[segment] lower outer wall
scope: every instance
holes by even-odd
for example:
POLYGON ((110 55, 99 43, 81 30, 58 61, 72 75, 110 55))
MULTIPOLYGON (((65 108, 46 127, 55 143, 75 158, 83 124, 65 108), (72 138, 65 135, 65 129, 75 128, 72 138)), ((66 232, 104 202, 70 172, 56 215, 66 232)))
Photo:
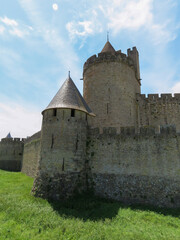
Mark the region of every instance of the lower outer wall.
POLYGON ((12 171, 17 172, 21 170, 21 161, 15 160, 0 160, 0 169, 8 171, 12 171))
POLYGON ((92 175, 95 186, 94 187, 95 195, 99 196, 104 198, 117 200, 127 204, 135 204, 154 205, 158 207, 167 207, 171 208, 176 207, 180 207, 180 195, 179 191, 180 181, 176 181, 168 179, 156 177, 152 177, 131 175, 126 175, 104 174, 94 174, 92 175))
POLYGON ((63 174, 55 173, 50 177, 48 174, 44 173, 39 173, 37 177, 35 179, 33 187, 32 192, 36 197, 40 197, 51 200, 64 200, 69 198, 78 193, 82 193, 85 191, 86 187, 86 176, 83 171, 78 173, 76 172, 72 172, 70 173, 65 173, 63 174))
POLYGON ((31 177, 35 177, 37 170, 38 163, 40 155, 40 147, 41 145, 40 138, 36 139, 33 139, 31 142, 25 143, 24 147, 24 151, 22 165, 22 169, 21 171, 27 175, 31 177))
POLYGON ((152 205, 160 207, 166 207, 175 208, 180 207, 180 135, 175 133, 168 133, 168 129, 159 134, 146 134, 132 135, 111 133, 107 129, 101 134, 94 130, 90 131, 87 142, 87 157, 89 164, 89 184, 93 189, 96 195, 105 198, 121 201, 125 203, 136 204, 136 203, 152 205))
POLYGON ((23 148, 24 144, 19 138, 19 140, 7 139, 3 139, 0 143, 0 169, 9 171, 13 171, 16 172, 21 171, 22 158, 23 154, 23 148))

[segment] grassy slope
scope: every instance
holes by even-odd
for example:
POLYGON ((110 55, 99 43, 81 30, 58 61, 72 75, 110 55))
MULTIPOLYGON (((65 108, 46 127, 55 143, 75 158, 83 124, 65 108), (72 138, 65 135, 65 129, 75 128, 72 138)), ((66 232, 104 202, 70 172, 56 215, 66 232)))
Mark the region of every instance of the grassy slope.
POLYGON ((48 201, 32 197, 30 193, 33 181, 33 179, 28 177, 21 173, 11 173, 0 170, 0 240, 8 239, 15 240, 23 240, 38 239, 45 240, 62 239, 66 240, 70 239, 83 240, 90 239, 94 240, 98 239, 129 240, 149 240, 151 239, 180 240, 180 210, 162 210, 134 207, 126 207, 119 203, 96 199, 91 197, 80 197, 74 201, 70 200, 64 203, 49 203, 48 201))

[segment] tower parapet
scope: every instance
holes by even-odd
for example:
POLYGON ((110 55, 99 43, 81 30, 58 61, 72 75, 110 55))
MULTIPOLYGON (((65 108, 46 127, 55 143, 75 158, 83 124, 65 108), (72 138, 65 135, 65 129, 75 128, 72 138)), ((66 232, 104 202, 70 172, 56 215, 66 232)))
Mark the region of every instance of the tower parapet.
MULTIPOLYGON (((129 48, 128 51, 128 55, 125 54, 121 52, 121 50, 116 51, 115 54, 111 54, 110 52, 102 52, 97 54, 99 55, 93 55, 89 58, 88 58, 84 64, 83 71, 83 75, 85 74, 86 70, 94 64, 104 62, 113 62, 111 61, 118 62, 122 62, 127 64, 137 72, 137 60, 135 60, 135 56, 134 58, 135 52, 135 50, 132 51, 131 52, 129 48), (130 54, 130 52, 134 53, 132 54, 130 54)), ((136 77, 139 83, 140 77, 140 72, 138 76, 137 74, 136 77)), ((132 49, 136 49, 136 50, 137 51, 136 46, 132 49)), ((137 54, 139 52, 136 52, 137 54)))
POLYGON ((140 76, 140 72, 139 59, 139 54, 136 47, 133 47, 131 51, 130 47, 127 51, 127 55, 131 60, 132 58, 134 69, 135 67, 136 77, 138 80, 139 81, 141 80, 140 76))

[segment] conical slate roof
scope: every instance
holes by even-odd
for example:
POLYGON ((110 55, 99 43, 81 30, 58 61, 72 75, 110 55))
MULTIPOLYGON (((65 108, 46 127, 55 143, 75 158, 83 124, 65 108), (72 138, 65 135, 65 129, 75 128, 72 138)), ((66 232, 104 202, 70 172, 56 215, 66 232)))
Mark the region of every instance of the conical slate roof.
POLYGON ((115 50, 109 41, 107 41, 104 47, 101 52, 101 53, 108 52, 114 54, 115 54, 116 51, 115 50))
POLYGON ((78 90, 73 81, 69 76, 64 83, 52 100, 45 110, 43 112, 48 109, 61 108, 75 109, 78 110, 85 112, 90 115, 95 116, 91 110, 88 106, 84 99, 78 90))
POLYGON ((11 133, 10 135, 10 131, 6 137, 7 138, 12 138, 11 133))

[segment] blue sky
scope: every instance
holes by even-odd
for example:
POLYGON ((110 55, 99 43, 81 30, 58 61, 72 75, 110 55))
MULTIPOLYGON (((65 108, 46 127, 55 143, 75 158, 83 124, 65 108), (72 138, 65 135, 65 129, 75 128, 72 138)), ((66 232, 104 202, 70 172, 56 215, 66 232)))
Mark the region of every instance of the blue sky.
POLYGON ((5 137, 10 130, 13 137, 24 137, 29 136, 41 129, 41 112, 49 103, 67 76, 68 71, 71 70, 71 76, 77 86, 82 93, 83 82, 81 81, 83 65, 87 58, 101 51, 106 41, 106 37, 107 29, 110 33, 110 41, 116 50, 121 49, 125 54, 127 49, 136 46, 140 55, 140 63, 142 83, 142 93, 168 93, 180 92, 180 1, 174 0, 81 0, 0 0, 0 116, 0 138, 5 137))

